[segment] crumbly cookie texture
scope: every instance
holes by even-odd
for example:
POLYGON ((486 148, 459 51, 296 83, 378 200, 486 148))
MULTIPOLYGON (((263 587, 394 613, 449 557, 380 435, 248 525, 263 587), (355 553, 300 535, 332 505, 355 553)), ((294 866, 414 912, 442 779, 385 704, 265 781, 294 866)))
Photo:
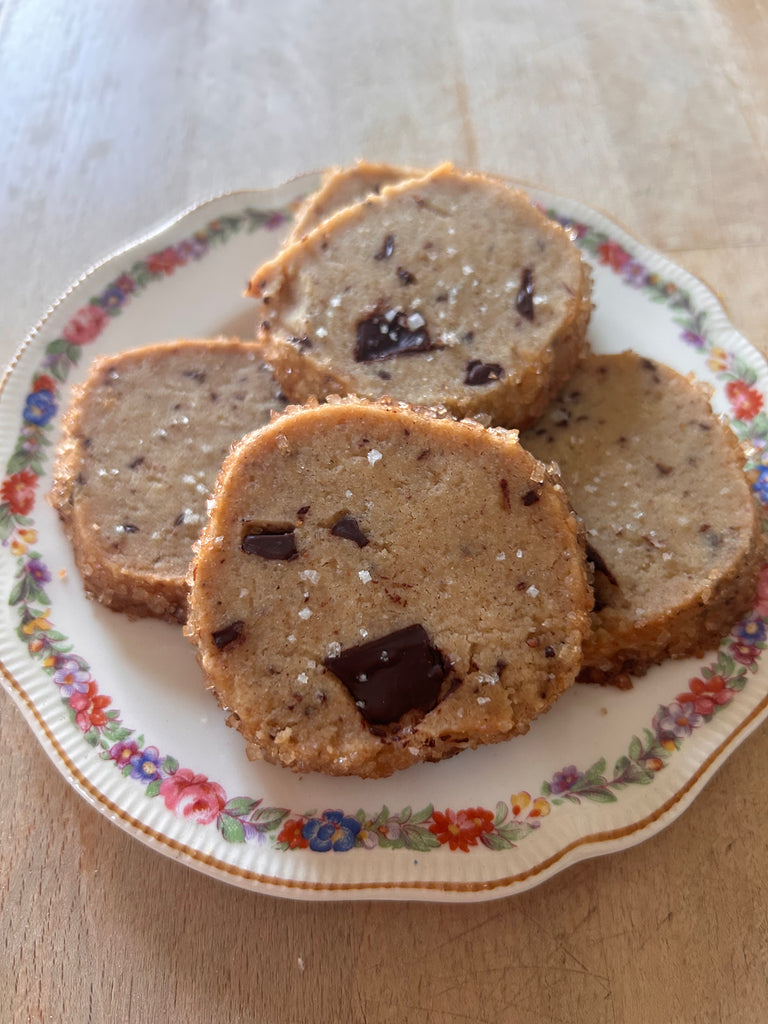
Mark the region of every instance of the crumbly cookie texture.
POLYGON ((704 387, 659 363, 630 352, 587 357, 536 427, 521 434, 521 442, 539 458, 557 463, 575 510, 584 518, 589 555, 595 567, 595 606, 592 631, 585 642, 582 680, 627 685, 629 674, 638 675, 664 659, 700 655, 716 644, 751 606, 754 599, 757 577, 764 560, 760 515, 743 470, 744 456, 731 429, 713 413, 704 387))
POLYGON ((286 240, 286 245, 298 241, 334 213, 373 194, 378 194, 384 186, 422 176, 424 171, 380 163, 372 163, 360 160, 350 167, 340 168, 329 168, 323 175, 319 189, 307 197, 297 212, 292 229, 286 240))
POLYGON ((326 404, 293 409, 241 440, 225 462, 190 573, 190 612, 185 632, 196 646, 206 682, 247 741, 247 755, 303 772, 380 777, 422 761, 438 761, 465 749, 522 734, 575 680, 592 601, 579 525, 557 478, 518 444, 516 433, 424 414, 404 404, 331 398, 326 404))
POLYGON ((186 616, 186 577, 192 550, 206 516, 206 506, 218 472, 231 444, 246 432, 268 422, 271 410, 280 410, 286 405, 257 345, 228 339, 182 340, 135 349, 96 360, 83 384, 75 388, 70 405, 63 419, 63 436, 58 449, 50 498, 70 540, 88 595, 117 611, 183 622, 186 616))
POLYGON ((377 398, 387 396, 419 406, 444 406, 456 417, 485 414, 496 424, 515 428, 532 423, 566 380, 583 351, 591 306, 591 275, 568 233, 538 210, 524 194, 489 176, 460 173, 445 165, 424 176, 381 188, 381 192, 335 213, 254 273, 247 293, 257 300, 260 335, 287 398, 298 403, 335 393, 377 398))

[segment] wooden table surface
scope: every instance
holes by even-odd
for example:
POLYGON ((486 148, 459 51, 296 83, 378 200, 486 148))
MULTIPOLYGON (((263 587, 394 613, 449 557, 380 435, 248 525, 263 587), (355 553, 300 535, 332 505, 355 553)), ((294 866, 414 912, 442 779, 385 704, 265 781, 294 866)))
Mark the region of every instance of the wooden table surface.
MULTIPOLYGON (((0 290, 0 356, 5 363, 41 313, 87 266, 198 198, 229 188, 271 185, 309 169, 364 157, 426 166, 447 159, 535 183, 607 211, 631 232, 707 281, 722 298, 735 325, 764 353, 768 352, 768 8, 766 0, 462 0, 344 2, 340 0, 122 0, 8 0, 0 6, 0 290)), ((0 707, 0 1020, 18 1022, 144 1021, 375 1022, 764 1022, 768 1017, 768 729, 762 727, 737 750, 684 815, 660 835, 620 854, 586 861, 521 896, 472 905, 349 902, 301 903, 239 891, 157 855, 93 811, 60 777, 4 691, 0 707)))

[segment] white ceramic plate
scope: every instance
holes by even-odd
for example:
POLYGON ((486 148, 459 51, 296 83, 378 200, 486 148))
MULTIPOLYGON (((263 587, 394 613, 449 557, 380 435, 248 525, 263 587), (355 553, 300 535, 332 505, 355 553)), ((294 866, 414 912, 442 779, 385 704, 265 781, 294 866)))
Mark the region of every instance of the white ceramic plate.
MULTIPOLYGON (((251 272, 277 249, 298 198, 317 184, 309 176, 272 191, 231 194, 205 203, 87 272, 35 326, 5 376, 0 397, 0 465, 3 469, 0 509, 0 656, 5 683, 45 750, 74 789, 116 824, 160 852, 216 877, 252 890, 303 899, 373 898, 472 901, 521 892, 582 858, 625 848, 660 831, 683 811, 723 760, 768 715, 768 668, 765 663, 768 575, 754 611, 705 662, 671 662, 651 672, 629 692, 577 685, 522 738, 376 781, 303 776, 245 759, 242 742, 202 686, 193 651, 176 627, 153 621, 131 621, 87 601, 57 519, 45 500, 60 414, 93 356, 175 337, 252 333, 253 313, 241 291, 251 272)), ((570 201, 537 192, 534 197, 553 216, 568 224, 594 268, 596 306, 590 328, 590 343, 599 351, 635 350, 710 382, 715 403, 750 449, 750 472, 760 497, 768 498, 768 469, 761 466, 768 433, 768 366, 732 327, 712 294, 684 271, 638 243, 600 214, 570 201)))

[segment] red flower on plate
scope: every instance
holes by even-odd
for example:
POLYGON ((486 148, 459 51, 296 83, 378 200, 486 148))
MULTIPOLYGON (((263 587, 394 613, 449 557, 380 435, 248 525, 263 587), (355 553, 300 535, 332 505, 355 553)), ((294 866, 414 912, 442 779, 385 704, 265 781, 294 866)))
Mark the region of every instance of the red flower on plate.
POLYGON ((728 381, 725 387, 726 396, 731 404, 734 414, 738 418, 744 420, 752 420, 763 407, 763 397, 759 392, 747 385, 743 380, 728 381))
POLYGON ((35 379, 32 388, 32 392, 35 393, 42 391, 47 391, 55 394, 57 387, 56 381, 51 377, 47 375, 41 375, 35 379))
POLYGON ((111 703, 111 697, 99 695, 97 683, 91 681, 86 692, 74 692, 69 699, 69 705, 75 712, 75 721, 81 731, 87 732, 93 727, 99 728, 107 724, 108 719, 104 709, 111 703))
POLYGON ((759 579, 757 591, 757 600, 754 609, 754 613, 759 616, 764 616, 768 615, 768 564, 762 568, 759 579))
POLYGON ((752 666, 758 657, 760 652, 758 647, 749 643, 743 639, 739 639, 731 644, 730 649, 732 655, 736 661, 746 666, 752 666))
POLYGON ((277 842, 281 843, 285 842, 290 849, 306 849, 309 845, 309 841, 302 835, 303 821, 296 819, 288 819, 284 824, 277 838, 277 842))
POLYGON ((631 258, 630 254, 625 251, 618 243, 608 240, 599 246, 597 251, 601 263, 609 266, 615 271, 621 271, 631 258))
POLYGON ((8 477, 3 483, 0 492, 1 499, 8 503, 11 513, 15 515, 27 515, 33 507, 35 498, 35 490, 38 480, 37 476, 29 469, 24 469, 8 477))
POLYGON ((169 247, 159 252, 152 254, 148 257, 146 262, 148 270, 153 274, 162 274, 169 275, 173 273, 177 267, 182 265, 185 261, 173 247, 169 247))
POLYGON ((727 704, 733 698, 735 691, 726 686, 725 679, 720 675, 715 675, 706 681, 696 677, 691 679, 689 685, 689 692, 679 695, 676 700, 681 704, 693 704, 696 712, 702 715, 710 715, 716 706, 727 704))
POLYGON ((62 331, 62 336, 71 344, 79 346, 93 341, 100 333, 109 319, 108 314, 99 306, 91 304, 80 309, 71 319, 62 331))
POLYGON ((159 790, 169 809, 186 818, 190 818, 201 824, 208 824, 216 819, 226 803, 226 795, 224 789, 217 783, 210 781, 205 775, 193 773, 190 769, 180 768, 174 774, 163 780, 159 790))
POLYGON ((448 808, 444 813, 433 811, 433 822, 428 829, 435 835, 441 844, 447 844, 451 850, 459 849, 468 853, 469 846, 477 846, 479 837, 493 831, 493 812, 483 808, 470 808, 455 812, 448 808))

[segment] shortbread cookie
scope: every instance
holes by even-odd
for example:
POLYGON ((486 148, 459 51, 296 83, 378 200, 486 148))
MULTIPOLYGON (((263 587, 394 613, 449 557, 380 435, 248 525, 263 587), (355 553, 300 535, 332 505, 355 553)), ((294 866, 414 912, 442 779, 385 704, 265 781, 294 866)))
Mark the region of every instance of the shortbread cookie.
POLYGON ((537 426, 523 434, 520 441, 543 461, 556 461, 575 509, 584 519, 589 555, 595 567, 595 606, 592 631, 584 646, 583 680, 626 683, 626 674, 640 674, 663 659, 699 655, 716 644, 751 606, 764 554, 759 513, 743 470, 744 456, 731 430, 712 411, 704 388, 663 365, 629 352, 618 355, 588 356, 537 426))
POLYGON ((384 186, 420 176, 425 172, 386 164, 376 164, 358 160, 353 166, 345 168, 331 168, 323 176, 319 189, 306 199, 297 212, 293 227, 287 239, 286 245, 299 240, 332 214, 373 194, 378 194, 384 186))
POLYGON ((567 233, 538 210, 523 193, 513 190, 500 180, 441 167, 425 176, 382 188, 381 192, 336 213, 255 273, 248 293, 258 300, 259 319, 270 362, 288 398, 298 402, 335 393, 376 398, 386 396, 423 407, 443 406, 456 416, 487 414, 496 425, 519 426, 532 422, 568 377, 583 350, 590 310, 591 273, 567 233))
POLYGON ((216 476, 233 441, 269 420, 270 412, 285 405, 258 346, 233 340, 213 340, 183 340, 141 348, 96 360, 84 383, 76 388, 63 422, 64 434, 56 460, 51 498, 73 546, 75 557, 89 595, 119 612, 183 621, 186 615, 186 577, 193 542, 199 534, 216 476))
POLYGON ((418 413, 406 405, 333 398, 328 404, 294 409, 240 441, 224 465, 190 576, 190 617, 185 631, 196 645, 206 681, 247 741, 247 755, 302 771, 378 778, 420 761, 438 761, 469 747, 500 741, 523 732, 575 680, 592 601, 579 527, 558 481, 518 444, 515 433, 418 413))

